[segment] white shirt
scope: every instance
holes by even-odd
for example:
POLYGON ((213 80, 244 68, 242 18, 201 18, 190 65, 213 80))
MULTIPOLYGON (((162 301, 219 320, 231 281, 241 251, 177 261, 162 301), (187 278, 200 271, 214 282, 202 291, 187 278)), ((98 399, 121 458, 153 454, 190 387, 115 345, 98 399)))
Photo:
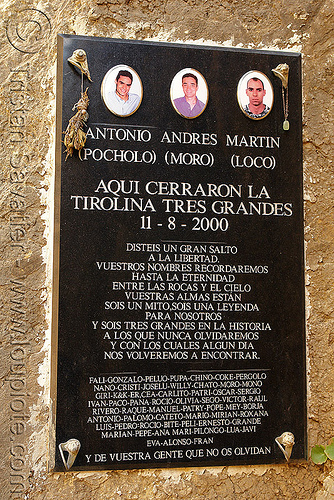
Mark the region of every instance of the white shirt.
POLYGON ((109 109, 114 113, 120 116, 127 116, 134 112, 139 105, 140 101, 140 97, 138 95, 129 93, 128 96, 128 100, 124 100, 119 97, 116 93, 116 91, 108 91, 106 97, 106 103, 109 109))

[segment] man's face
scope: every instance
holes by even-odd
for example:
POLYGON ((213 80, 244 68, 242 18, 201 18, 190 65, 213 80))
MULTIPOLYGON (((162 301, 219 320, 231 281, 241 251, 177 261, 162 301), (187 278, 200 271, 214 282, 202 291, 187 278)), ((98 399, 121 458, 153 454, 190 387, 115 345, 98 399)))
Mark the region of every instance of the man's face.
POLYGON ((116 93, 123 99, 127 99, 130 88, 132 83, 130 78, 125 76, 120 76, 118 80, 119 81, 115 80, 116 84, 116 93))
POLYGON ((196 96, 196 93, 198 89, 198 86, 195 79, 191 77, 186 77, 182 79, 182 86, 184 94, 186 98, 192 98, 196 96))
POLYGON ((262 104, 263 102, 263 98, 266 94, 266 92, 260 80, 254 81, 256 80, 251 79, 248 83, 247 90, 246 88, 246 93, 249 98, 249 100, 250 104, 254 106, 258 106, 262 104))

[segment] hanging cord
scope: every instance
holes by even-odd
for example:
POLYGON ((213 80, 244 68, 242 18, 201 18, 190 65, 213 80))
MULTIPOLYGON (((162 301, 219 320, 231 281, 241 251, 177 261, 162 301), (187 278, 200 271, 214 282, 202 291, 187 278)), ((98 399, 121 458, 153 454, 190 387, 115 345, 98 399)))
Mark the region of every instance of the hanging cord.
POLYGON ((288 88, 286 88, 286 92, 285 93, 284 88, 282 84, 282 97, 283 105, 284 119, 287 120, 289 111, 288 106, 288 88))
POLYGON ((285 90, 283 84, 282 86, 282 99, 284 116, 283 129, 284 130, 286 131, 289 130, 290 126, 288 119, 289 110, 288 103, 288 88, 287 86, 285 90))

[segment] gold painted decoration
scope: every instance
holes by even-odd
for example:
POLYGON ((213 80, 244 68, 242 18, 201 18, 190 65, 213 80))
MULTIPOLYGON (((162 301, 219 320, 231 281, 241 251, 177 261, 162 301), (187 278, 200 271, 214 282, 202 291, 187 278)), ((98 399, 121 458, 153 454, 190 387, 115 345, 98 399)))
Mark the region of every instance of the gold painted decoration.
POLYGON ((70 119, 68 125, 64 134, 64 144, 66 148, 66 161, 68 157, 73 155, 74 149, 78 150, 80 160, 82 160, 80 155, 81 151, 85 144, 86 140, 86 134, 83 129, 88 119, 89 115, 87 111, 89 103, 88 93, 87 95, 88 87, 85 92, 81 93, 81 97, 79 101, 73 106, 72 110, 77 110, 76 114, 70 119))
POLYGON ((295 443, 295 439, 293 433, 289 432, 283 432, 281 435, 274 439, 284 455, 287 461, 289 461, 290 457, 291 457, 292 449, 295 443))
POLYGON ((72 64, 81 70, 83 76, 83 74, 90 80, 88 81, 92 81, 91 78, 88 66, 87 56, 85 51, 82 49, 78 49, 73 52, 72 56, 68 58, 68 62, 72 64))
POLYGON ((286 88, 288 87, 289 67, 286 63, 281 63, 283 64, 279 64, 276 68, 272 69, 273 72, 275 76, 277 76, 282 82, 283 87, 286 88))
POLYGON ((284 115, 283 130, 288 131, 290 126, 288 119, 289 110, 288 107, 288 86, 289 70, 289 66, 285 63, 281 63, 275 68, 271 71, 281 80, 282 86, 282 99, 283 109, 284 115))
POLYGON ((72 438, 67 441, 67 442, 59 444, 59 448, 60 452, 64 465, 67 470, 69 470, 72 466, 81 447, 81 443, 78 439, 72 438), (64 452, 67 452, 67 460, 65 457, 64 452))

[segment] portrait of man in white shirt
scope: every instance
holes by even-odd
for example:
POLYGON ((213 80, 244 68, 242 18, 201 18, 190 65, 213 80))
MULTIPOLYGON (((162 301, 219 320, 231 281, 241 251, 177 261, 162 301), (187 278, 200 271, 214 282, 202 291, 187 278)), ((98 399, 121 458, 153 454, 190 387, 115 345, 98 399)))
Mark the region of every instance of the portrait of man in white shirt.
POLYGON ((140 79, 136 72, 131 68, 124 66, 116 66, 107 72, 102 82, 101 91, 103 99, 108 109, 113 113, 118 116, 126 117, 131 115, 139 108, 142 98, 142 87, 140 79))

